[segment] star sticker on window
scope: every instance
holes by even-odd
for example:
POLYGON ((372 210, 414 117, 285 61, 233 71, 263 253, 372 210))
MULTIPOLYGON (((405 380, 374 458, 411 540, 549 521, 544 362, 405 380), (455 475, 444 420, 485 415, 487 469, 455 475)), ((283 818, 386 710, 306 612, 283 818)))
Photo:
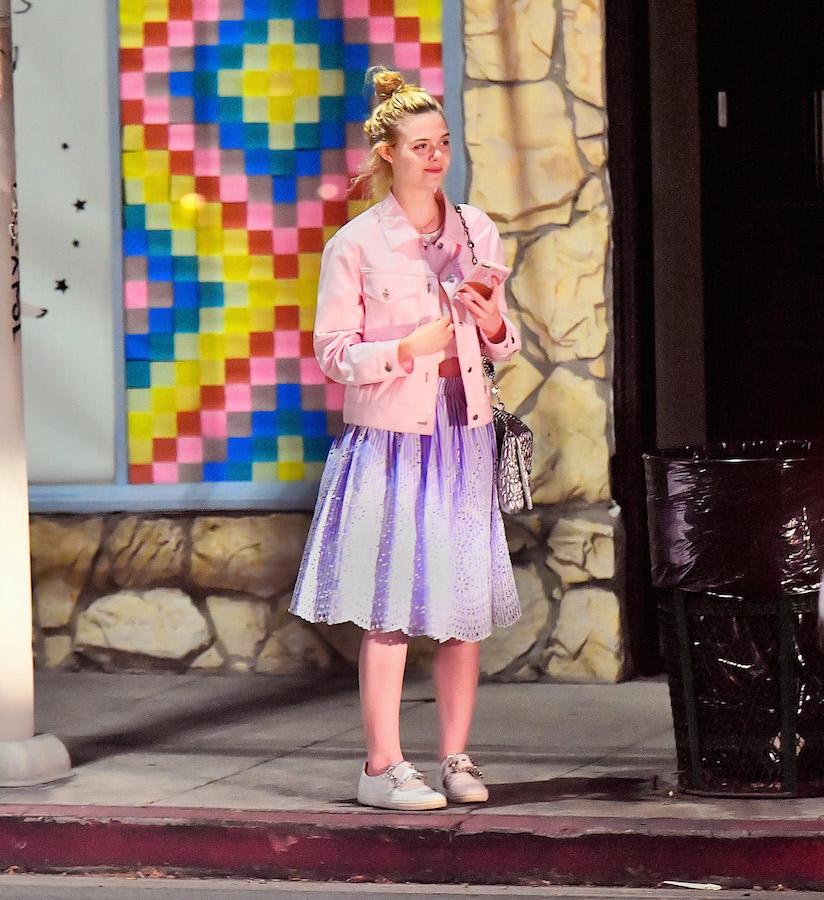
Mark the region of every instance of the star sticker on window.
POLYGON ((68 143, 64 142, 61 145, 61 149, 66 150, 67 150, 71 147, 70 146, 68 143))
POLYGON ((68 290, 68 285, 66 279, 59 279, 61 280, 56 280, 55 285, 55 290, 64 293, 68 290))
POLYGON ((85 209, 87 201, 79 199, 73 204, 77 211, 81 211, 85 209))
POLYGON ((76 239, 72 241, 72 246, 76 248, 80 246, 80 241, 76 239))

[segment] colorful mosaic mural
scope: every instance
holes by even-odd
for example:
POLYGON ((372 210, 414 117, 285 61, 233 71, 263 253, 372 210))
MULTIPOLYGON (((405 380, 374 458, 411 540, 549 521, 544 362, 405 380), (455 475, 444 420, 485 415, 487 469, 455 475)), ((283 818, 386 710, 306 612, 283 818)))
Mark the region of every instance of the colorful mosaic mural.
POLYGON ((361 126, 370 106, 363 87, 365 70, 376 63, 391 66, 441 96, 441 0, 121 0, 121 108, 123 145, 125 309, 130 481, 134 483, 318 480, 332 436, 340 426, 342 388, 324 379, 312 354, 312 330, 320 255, 325 241, 365 204, 347 197, 347 185, 364 153, 361 126))

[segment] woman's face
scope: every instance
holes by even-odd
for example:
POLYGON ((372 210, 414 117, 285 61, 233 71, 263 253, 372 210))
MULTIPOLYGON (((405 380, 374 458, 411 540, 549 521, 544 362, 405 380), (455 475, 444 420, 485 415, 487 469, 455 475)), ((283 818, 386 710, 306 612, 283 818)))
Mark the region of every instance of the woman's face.
POLYGON ((393 185, 400 188, 423 188, 434 190, 441 186, 451 161, 450 138, 445 120, 439 112, 432 111, 408 116, 399 123, 397 141, 394 147, 385 146, 386 155, 382 154, 392 165, 393 185))

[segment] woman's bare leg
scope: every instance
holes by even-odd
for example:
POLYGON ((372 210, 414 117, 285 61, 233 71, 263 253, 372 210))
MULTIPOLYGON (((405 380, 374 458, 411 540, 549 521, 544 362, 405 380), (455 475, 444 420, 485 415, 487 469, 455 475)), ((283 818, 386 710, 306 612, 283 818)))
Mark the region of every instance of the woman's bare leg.
POLYGON ((440 759, 452 754, 465 752, 471 726, 478 681, 480 661, 480 643, 451 640, 438 645, 436 649, 433 674, 440 730, 440 759))
POLYGON ((359 680, 361 713, 367 752, 367 771, 369 775, 381 774, 389 765, 404 759, 400 746, 400 704, 407 653, 408 638, 401 632, 385 633, 367 630, 362 637, 359 656, 359 680))

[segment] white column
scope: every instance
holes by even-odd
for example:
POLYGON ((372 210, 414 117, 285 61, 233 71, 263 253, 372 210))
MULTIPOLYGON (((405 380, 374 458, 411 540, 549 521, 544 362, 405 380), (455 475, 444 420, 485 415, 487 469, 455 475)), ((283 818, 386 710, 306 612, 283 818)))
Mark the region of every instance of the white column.
POLYGON ((0 521, 0 786, 35 784, 63 777, 71 772, 68 754, 60 741, 52 735, 34 736, 34 706, 27 468, 24 438, 21 371, 21 321, 16 224, 15 177, 10 0, 0 0, 0 307, 4 310, 0 332, 0 521))

